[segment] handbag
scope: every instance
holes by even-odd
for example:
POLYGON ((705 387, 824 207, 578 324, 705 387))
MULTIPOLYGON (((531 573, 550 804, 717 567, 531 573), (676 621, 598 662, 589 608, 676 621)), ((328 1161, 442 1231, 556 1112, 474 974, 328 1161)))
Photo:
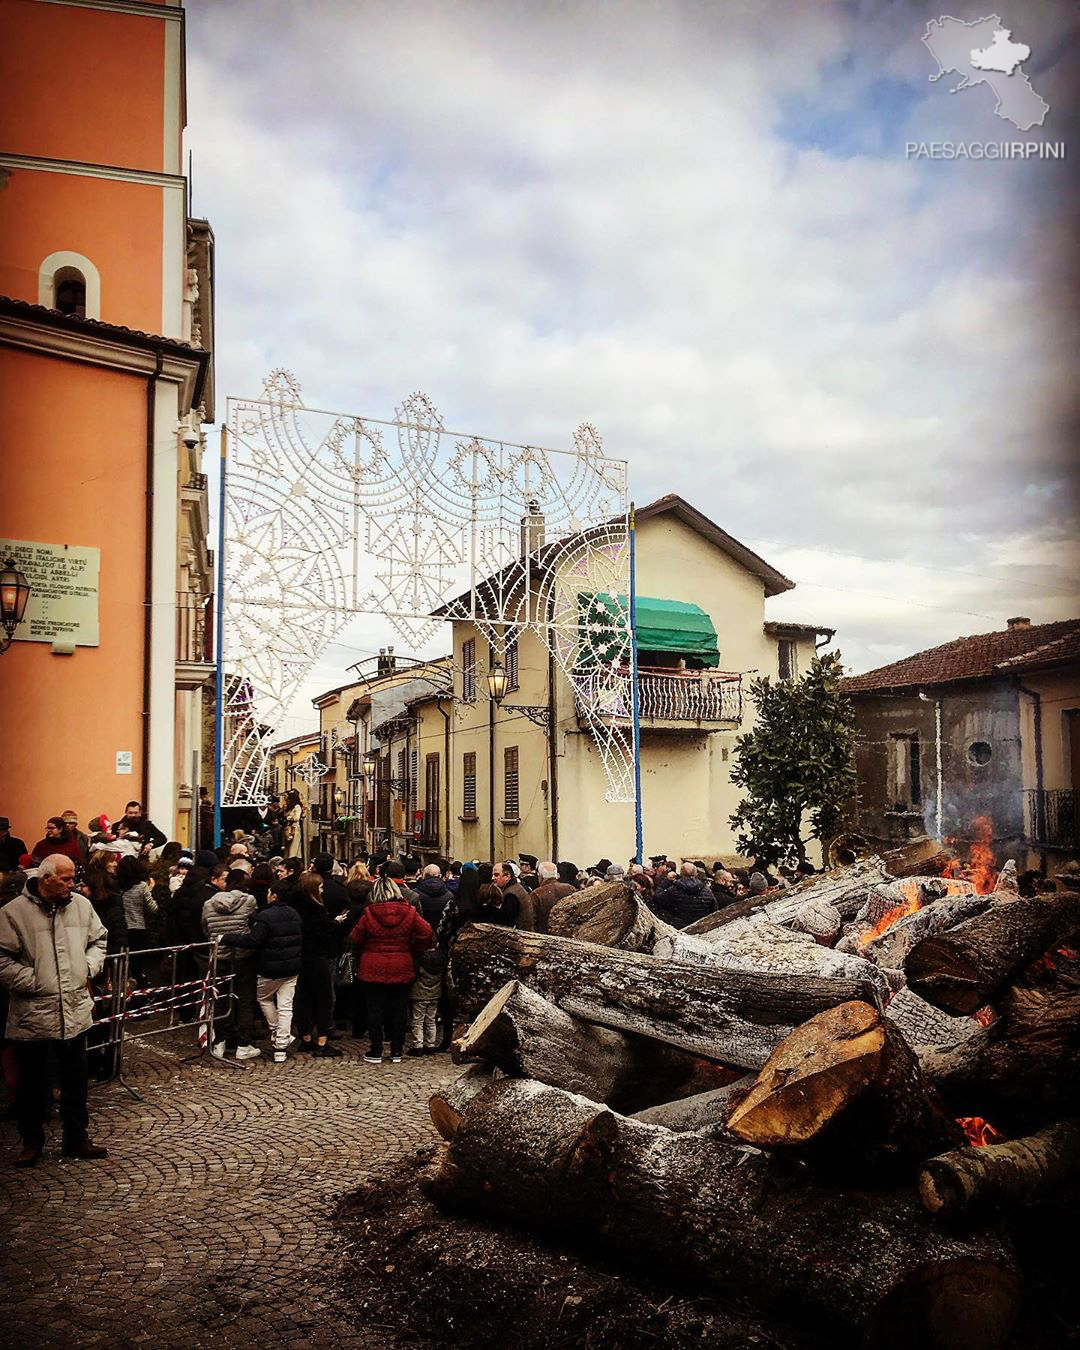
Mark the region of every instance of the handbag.
POLYGON ((355 952, 350 948, 339 956, 337 963, 336 978, 335 982, 339 985, 348 985, 354 982, 356 975, 356 959, 355 952))

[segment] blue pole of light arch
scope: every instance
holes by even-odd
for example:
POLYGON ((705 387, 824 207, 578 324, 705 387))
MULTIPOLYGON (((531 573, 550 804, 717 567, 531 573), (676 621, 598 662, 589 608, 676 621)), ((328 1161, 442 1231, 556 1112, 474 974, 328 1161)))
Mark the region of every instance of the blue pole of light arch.
POLYGON ((629 545, 629 605, 631 660, 631 684, 635 805, 635 857, 639 865, 643 860, 643 832, 640 746, 641 742, 639 687, 639 673, 636 610, 636 536, 635 507, 631 502, 628 521, 629 545))
POLYGON ((224 609, 226 470, 227 462, 227 427, 222 425, 220 435, 218 527, 215 587, 215 637, 216 683, 214 739, 215 752, 214 783, 213 847, 219 846, 222 836, 222 810, 224 731, 224 658, 223 649, 224 609))

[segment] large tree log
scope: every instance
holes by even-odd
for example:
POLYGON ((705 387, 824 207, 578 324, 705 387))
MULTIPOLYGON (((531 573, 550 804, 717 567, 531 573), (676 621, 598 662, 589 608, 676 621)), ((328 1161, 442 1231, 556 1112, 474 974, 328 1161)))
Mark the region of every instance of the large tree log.
POLYGON ((820 945, 807 933, 791 930, 772 923, 748 920, 719 929, 702 937, 687 936, 680 931, 658 941, 655 952, 657 957, 710 966, 720 970, 771 973, 779 984, 794 975, 849 979, 861 982, 872 994, 872 1000, 883 1007, 891 991, 885 975, 879 967, 859 956, 844 954, 820 945))
POLYGON ((548 918, 548 933, 631 951, 652 952, 658 939, 678 931, 655 916, 642 901, 636 889, 627 883, 617 882, 608 885, 596 886, 563 898, 554 905, 548 918))
POLYGON ((612 1106, 616 1110, 628 1112, 719 1088, 731 1081, 732 1071, 665 1044, 601 1027, 572 1016, 515 979, 498 991, 455 1044, 455 1059, 479 1058, 493 1064, 509 1076, 534 1079, 612 1106))
POLYGON ((619 1252, 649 1270, 668 1269, 678 1280, 753 1299, 776 1313, 814 1321, 846 1343, 854 1340, 878 1350, 1001 1350, 1016 1312, 1019 1284, 1007 1245, 995 1231, 984 1228, 962 1238, 936 1227, 910 1194, 841 1193, 803 1177, 783 1176, 773 1159, 718 1140, 628 1120, 581 1098, 523 1080, 503 1080, 473 1101, 425 1188, 439 1201, 597 1240, 603 1250, 619 1252))
POLYGON ((902 971, 908 954, 918 942, 929 936, 945 931, 969 918, 986 911, 991 897, 971 894, 938 899, 893 924, 877 936, 871 935, 855 943, 853 951, 883 968, 902 971))
POLYGON ((1011 899, 991 905, 989 909, 948 931, 923 940, 910 951, 904 966, 910 987, 930 1002, 953 1013, 972 1013, 992 999, 1016 974, 1080 928, 1080 894, 1059 893, 1055 895, 1011 899))
POLYGON ((633 1113, 633 1119, 679 1131, 690 1131, 726 1125, 729 1113, 756 1081, 756 1076, 749 1073, 720 1088, 675 1100, 667 1101, 633 1113))
POLYGON ((728 1118, 729 1131, 759 1148, 791 1150, 825 1164, 855 1170, 879 1163, 904 1164, 924 1159, 963 1141, 963 1132, 920 1072, 917 1060, 893 1023, 865 1002, 853 1002, 817 1015, 796 1029, 772 1055, 755 1084, 728 1118))
POLYGON ((446 1087, 429 1098, 429 1112, 436 1129, 444 1139, 450 1139, 456 1131, 467 1107, 476 1096, 498 1079, 500 1072, 488 1064, 475 1064, 470 1066, 446 1087))
POLYGON ((846 920, 853 918, 865 901, 871 884, 884 884, 892 879, 878 858, 869 858, 835 871, 822 873, 794 886, 760 896, 752 896, 731 903, 718 912, 704 916, 680 931, 692 935, 703 935, 740 919, 751 917, 778 924, 790 923, 801 907, 811 898, 833 905, 846 920))
POLYGON ((964 1148, 928 1161, 919 1179, 919 1196, 925 1208, 932 1214, 948 1217, 971 1212, 983 1212, 1000 1207, 1033 1207, 1056 1196, 1061 1187, 1080 1180, 1080 1121, 1074 1120, 1056 1124, 1036 1134, 1006 1143, 964 1148))
POLYGON ((980 1034, 985 1027, 973 1017, 955 1017, 935 1007, 906 987, 895 995, 887 1006, 886 1015, 898 1028, 906 1041, 920 1057, 925 1050, 958 1047, 980 1034))
POLYGON ((937 840, 923 836, 881 853, 880 860, 890 875, 898 879, 916 876, 937 876, 942 874, 949 863, 953 862, 953 855, 937 840))
POLYGON ((594 1023, 671 1044, 697 1055, 745 1068, 760 1068, 794 1023, 841 1002, 872 995, 865 981, 842 977, 792 975, 782 980, 760 972, 722 971, 556 937, 479 923, 461 929, 451 951, 451 971, 460 1010, 473 1017, 507 980, 519 979, 568 1013, 594 1023))

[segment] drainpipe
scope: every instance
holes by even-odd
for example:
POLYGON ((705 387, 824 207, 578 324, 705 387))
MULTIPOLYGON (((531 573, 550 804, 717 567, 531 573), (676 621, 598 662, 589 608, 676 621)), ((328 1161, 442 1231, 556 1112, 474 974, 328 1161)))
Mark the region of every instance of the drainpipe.
POLYGON ((919 697, 922 701, 934 702, 935 708, 935 734, 936 780, 935 828, 934 838, 940 842, 942 835, 943 764, 942 759, 942 704, 939 698, 931 700, 927 694, 920 690, 919 697))
MULTIPOLYGON (((548 798, 552 861, 560 861, 559 846, 559 812, 557 734, 556 669, 554 654, 548 649, 548 773, 549 787, 548 798)), ((549 602, 549 621, 553 623, 553 602, 549 602)))
POLYGON ((488 693, 489 716, 488 720, 489 778, 488 808, 489 818, 489 858, 493 866, 496 860, 495 855, 496 830, 495 825, 495 804, 496 800, 495 783, 495 701, 488 693))
POLYGON ((451 784, 452 768, 450 760, 451 748, 450 713, 442 707, 442 697, 436 697, 436 706, 444 721, 444 800, 445 822, 445 858, 449 861, 452 855, 451 830, 451 784))
POLYGON ((147 379, 145 468, 146 476, 145 509, 144 610, 144 633, 141 756, 141 794, 143 810, 148 812, 149 781, 151 674, 151 657, 153 606, 153 530, 155 463, 156 384, 163 367, 163 355, 160 349, 155 353, 155 369, 147 379))
MULTIPOLYGON (((1041 823, 1044 810, 1044 769, 1042 739, 1042 711, 1041 694, 1016 680, 1015 684, 1019 693, 1026 695, 1032 699, 1036 782, 1036 804, 1032 816, 1033 833, 1043 833, 1037 828, 1041 823)), ((1047 851, 1043 847, 1040 858, 1040 869, 1045 876, 1047 864, 1047 851)))

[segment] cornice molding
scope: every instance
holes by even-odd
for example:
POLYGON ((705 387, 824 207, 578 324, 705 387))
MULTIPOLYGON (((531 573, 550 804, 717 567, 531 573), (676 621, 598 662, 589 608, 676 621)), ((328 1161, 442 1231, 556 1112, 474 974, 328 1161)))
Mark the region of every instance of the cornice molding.
POLYGON ((37 0, 41 3, 78 7, 129 14, 140 17, 164 19, 183 24, 184 9, 173 5, 146 3, 142 0, 37 0))
POLYGON ((179 385, 181 410, 191 408, 209 355, 193 349, 190 353, 177 349, 166 341, 157 346, 145 339, 130 343, 114 336, 92 331, 74 332, 41 324, 30 319, 0 314, 0 344, 59 358, 97 366, 143 377, 151 376, 156 372, 159 353, 162 360, 158 378, 179 385))
MULTIPOLYGON (((115 166, 0 152, 0 167, 34 171, 58 173, 117 181, 126 181, 178 190, 186 192, 186 179, 182 176, 115 166)), ((51 4, 52 0, 41 0, 51 4)))

